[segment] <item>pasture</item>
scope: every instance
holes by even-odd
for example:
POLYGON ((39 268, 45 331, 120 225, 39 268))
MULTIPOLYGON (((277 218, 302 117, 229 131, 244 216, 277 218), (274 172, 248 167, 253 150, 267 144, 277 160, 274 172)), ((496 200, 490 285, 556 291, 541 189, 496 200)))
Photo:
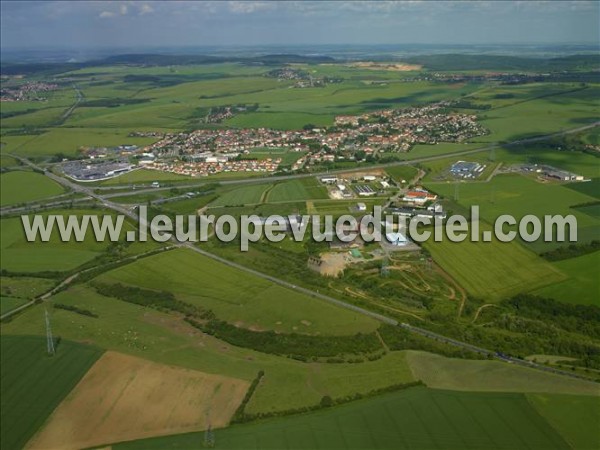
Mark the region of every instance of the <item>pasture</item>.
MULTIPOLYGON (((564 216, 573 215, 577 221, 577 242, 586 242, 597 238, 597 228, 600 224, 599 218, 572 207, 576 205, 592 202, 594 198, 557 183, 542 183, 532 178, 516 174, 505 174, 496 176, 488 182, 482 182, 460 183, 458 203, 466 208, 472 205, 478 205, 480 209, 480 216, 489 223, 493 223, 499 215, 510 214, 518 221, 526 215, 535 215, 543 222, 544 216, 560 215, 564 216)), ((430 182, 425 185, 435 192, 447 198, 453 198, 456 191, 455 183, 436 183, 430 182)), ((543 235, 536 242, 522 242, 536 252, 546 251, 561 245, 555 238, 552 242, 544 242, 543 235)), ((510 230, 518 227, 505 227, 510 230)))
POLYGON ((30 273, 46 271, 62 271, 71 270, 91 260, 100 254, 103 246, 91 240, 87 242, 71 242, 65 243, 60 241, 57 236, 49 242, 26 242, 20 218, 2 219, 1 236, 2 250, 0 267, 11 272, 25 272, 30 273))
POLYGON ((266 200, 268 202, 289 202, 316 199, 328 199, 327 189, 318 182, 316 178, 303 178, 275 184, 273 188, 268 193, 266 200))
POLYGON ((396 166, 390 167, 385 169, 385 172, 396 182, 401 184, 403 180, 408 183, 418 174, 418 170, 416 167, 408 165, 403 165, 401 166, 396 166))
POLYGON ((598 269, 600 266, 600 251, 597 252, 552 263, 556 268, 569 277, 568 279, 542 288, 535 291, 535 294, 543 297, 547 297, 569 303, 578 304, 587 304, 600 306, 600 285, 598 279, 598 269))
MULTIPOLYGON (((155 138, 149 138, 129 137, 128 135, 131 130, 116 127, 103 129, 103 128, 88 127, 84 128, 72 128, 54 127, 48 131, 25 140, 10 150, 17 154, 25 156, 42 157, 48 157, 57 153, 61 153, 73 156, 77 155, 78 150, 83 147, 130 145, 137 145, 141 146, 150 144, 156 140, 155 138)), ((2 136, 2 140, 6 139, 2 136)))
MULTIPOLYGON (((218 448, 231 449, 275 449, 286 448, 401 449, 515 449, 520 448, 543 449, 565 449, 570 448, 562 437, 543 419, 522 394, 478 393, 453 392, 421 388, 413 388, 325 409, 312 413, 234 426, 221 430, 215 430, 215 442, 218 448)), ((202 439, 201 433, 186 434, 113 445, 114 450, 140 449, 195 448, 202 439)), ((594 426, 587 420, 587 427, 594 426)))
POLYGON ((24 304, 28 301, 50 290, 56 284, 55 280, 41 278, 25 277, 3 277, 0 277, 0 314, 6 313, 24 304))
POLYGON ((600 435, 597 430, 600 425, 600 406, 597 398, 587 396, 540 394, 528 394, 527 398, 529 402, 540 414, 563 438, 573 448, 577 450, 595 449, 600 447, 600 435))
POLYGON ((23 298, 15 297, 0 296, 0 314, 4 314, 25 304, 28 300, 23 298))
MULTIPOLYGON (((27 336, 13 336, 1 335, 0 340, 0 372, 1 376, 0 391, 2 433, 0 437, 0 446, 4 449, 13 449, 22 448, 44 423, 53 411, 75 386, 103 352, 95 347, 62 340, 57 347, 57 352, 52 358, 46 354, 46 341, 45 337, 27 336)), ((43 310, 37 309, 39 320, 43 322, 43 310)))
MULTIPOLYGON (((1 219, 0 236, 1 249, 0 260, 0 268, 13 272, 31 273, 48 271, 57 272, 72 270, 88 262, 106 252, 111 244, 108 240, 108 234, 104 242, 96 241, 90 226, 83 241, 77 242, 73 237, 67 242, 62 241, 57 226, 54 226, 48 242, 42 242, 39 237, 33 242, 27 241, 20 216, 1 219)), ((121 248, 120 256, 137 254, 160 247, 155 241, 150 240, 146 242, 133 242, 121 248)), ((98 215, 101 222, 105 211, 97 209, 90 210, 78 209, 70 210, 54 210, 46 211, 40 214, 45 219, 49 214, 67 216, 98 215)), ((124 221, 121 231, 121 239, 123 239, 126 232, 135 229, 130 221, 124 221)))
MULTIPOLYGON (((546 95, 551 90, 551 86, 530 86, 524 98, 492 109, 484 112, 482 123, 493 132, 489 135, 476 139, 481 142, 507 141, 525 137, 557 132, 580 124, 593 122, 599 116, 600 108, 594 100, 598 95, 600 87, 593 85, 583 89, 574 84, 564 83, 557 86, 552 95, 546 95)), ((502 86, 502 90, 509 90, 502 86)), ((493 93, 493 89, 488 92, 493 93)))
MULTIPOLYGON (((376 361, 367 361, 359 364, 347 363, 306 363, 287 358, 233 346, 201 332, 184 322, 179 317, 100 295, 86 285, 76 285, 52 297, 55 302, 91 311, 99 317, 95 318, 62 309, 52 309, 52 326, 55 334, 69 340, 88 342, 103 348, 155 362, 248 381, 254 379, 259 370, 265 370, 265 375, 247 407, 249 413, 269 412, 314 405, 325 395, 340 397, 361 393, 365 394, 374 389, 384 388, 392 384, 414 381, 403 352, 391 352, 376 361)), ((28 309, 8 323, 4 323, 0 329, 3 334, 30 335, 45 336, 42 306, 37 305, 28 309)))
POLYGON ((509 392, 568 394, 600 396, 600 390, 596 382, 574 379, 525 367, 517 366, 498 361, 456 359, 419 351, 407 351, 407 360, 415 379, 421 379, 428 387, 460 391, 509 392))
POLYGON ((225 320, 238 326, 258 330, 274 330, 278 332, 341 335, 373 331, 377 326, 377 321, 307 296, 214 261, 202 255, 186 250, 181 249, 152 256, 103 274, 97 280, 106 283, 122 283, 157 290, 165 290, 173 293, 181 300, 212 310, 221 320, 225 320))
MULTIPOLYGON (((445 237, 441 242, 435 242, 433 238, 426 241, 423 245, 431 254, 434 260, 462 286, 470 295, 490 301, 497 301, 521 292, 526 292, 567 279, 564 274, 547 262, 516 242, 503 243, 493 238, 491 242, 474 242, 468 238, 461 242, 452 242, 445 237)), ((492 231, 485 223, 481 222, 481 231, 492 231)))
POLYGON ((141 438, 203 430, 209 423, 216 428, 225 427, 243 398, 249 385, 246 381, 180 368, 161 365, 138 358, 112 352, 105 352, 52 414, 42 429, 28 444, 28 449, 69 448, 87 448, 108 442, 132 440, 141 438))
POLYGON ((225 206, 241 206, 249 204, 255 204, 262 203, 264 199, 264 193, 268 190, 271 185, 265 184, 251 184, 246 186, 237 188, 224 193, 214 201, 209 204, 210 207, 225 206))
POLYGON ((97 183, 102 186, 109 186, 127 184, 150 184, 155 181, 162 182, 193 181, 191 177, 183 175, 155 170, 147 169, 138 169, 119 176, 97 183))
POLYGON ((0 207, 35 201, 59 195, 65 192, 62 186, 43 175, 35 172, 23 171, 13 171, 0 175, 0 207))

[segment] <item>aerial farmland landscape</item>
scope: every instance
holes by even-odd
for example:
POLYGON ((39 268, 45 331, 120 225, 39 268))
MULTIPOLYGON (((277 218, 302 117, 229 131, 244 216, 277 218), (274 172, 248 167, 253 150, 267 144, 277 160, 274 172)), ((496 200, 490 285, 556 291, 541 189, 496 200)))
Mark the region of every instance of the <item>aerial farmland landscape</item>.
POLYGON ((600 449, 600 6, 599 2, 411 2, 41 1, 1 1, 0 172, 0 449, 410 449, 425 450, 600 449))

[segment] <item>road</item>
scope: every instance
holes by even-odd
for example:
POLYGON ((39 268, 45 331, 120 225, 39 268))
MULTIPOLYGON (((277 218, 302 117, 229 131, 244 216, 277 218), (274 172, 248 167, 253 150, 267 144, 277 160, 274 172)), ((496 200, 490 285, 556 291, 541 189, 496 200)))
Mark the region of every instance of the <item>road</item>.
MULTIPOLYGON (((188 249, 223 264, 304 294, 356 312, 394 326, 398 325, 408 331, 466 350, 493 357, 503 362, 522 366, 573 378, 589 380, 576 374, 549 367, 509 356, 435 333, 426 329, 403 323, 399 324, 397 320, 382 314, 377 313, 294 284, 231 261, 204 250, 189 242, 174 242, 176 246, 188 249)), ((111 201, 104 196, 94 192, 93 188, 80 185, 49 171, 45 171, 35 164, 27 159, 16 155, 11 155, 36 170, 43 171, 45 175, 60 184, 75 191, 96 199, 106 207, 137 221, 137 214, 132 210, 111 201)), ((590 125, 549 135, 512 142, 507 145, 515 145, 545 140, 554 137, 579 132, 600 125, 600 121, 590 125)), ((453 154, 454 155, 463 155, 498 147, 498 144, 482 148, 453 154)), ((302 175, 282 177, 271 177, 269 180, 297 178, 309 176, 316 176, 320 174, 302 174, 302 175)), ((437 157, 423 158, 419 161, 435 160, 449 155, 441 155, 437 157)), ((407 162, 392 163, 393 165, 414 164, 417 160, 407 162)), ((244 184, 244 180, 236 180, 236 184, 244 184)), ((254 180, 247 180, 251 182, 257 182, 254 180)), ((378 167, 388 167, 388 165, 378 167)), ((357 170, 366 170, 362 168, 357 170)))
MULTIPOLYGON (((268 182, 289 180, 322 176, 342 173, 365 172, 363 171, 383 169, 390 167, 410 165, 458 156, 463 156, 482 152, 503 147, 510 147, 529 143, 542 142, 553 138, 577 133, 600 126, 600 121, 591 124, 546 135, 517 140, 507 143, 495 143, 472 149, 420 158, 409 160, 397 161, 384 164, 377 164, 348 169, 342 169, 323 172, 316 172, 288 175, 261 177, 242 179, 215 181, 223 185, 235 185, 256 184, 268 182)), ((171 189, 175 187, 183 189, 188 189, 198 187, 212 180, 193 183, 179 183, 175 185, 157 188, 137 189, 132 192, 114 194, 115 197, 122 195, 140 194, 150 192, 158 192, 171 189)), ((119 189, 123 187, 107 186, 105 187, 96 187, 96 190, 107 191, 119 189)))
MULTIPOLYGON (((372 165, 351 169, 347 169, 324 172, 318 172, 288 175, 252 178, 248 179, 225 180, 218 182, 222 185, 243 185, 279 181, 283 181, 342 173, 362 172, 366 170, 384 169, 390 167, 415 164, 453 157, 469 155, 502 147, 519 145, 547 140, 552 138, 576 133, 600 126, 600 121, 591 124, 546 135, 518 140, 507 143, 496 143, 473 149, 403 161, 398 161, 385 164, 372 165)), ((165 191, 174 188, 172 186, 122 191, 123 187, 102 187, 94 186, 86 187, 86 185, 69 182, 68 186, 74 190, 104 202, 112 198, 165 191), (119 189, 121 191, 112 194, 108 191, 119 189), (107 191, 101 195, 95 193, 95 191, 107 191)), ((31 204, 14 208, 5 208, 1 210, 1 214, 10 214, 24 212, 31 208, 31 204)), ((181 189, 194 189, 211 181, 203 181, 194 183, 178 184, 174 187, 181 189)), ((25 158, 14 154, 9 155, 39 170, 43 170, 25 158)), ((65 178, 56 175, 49 171, 45 171, 47 176, 64 185, 65 178)), ((73 202, 82 202, 89 199, 77 199, 73 202)))

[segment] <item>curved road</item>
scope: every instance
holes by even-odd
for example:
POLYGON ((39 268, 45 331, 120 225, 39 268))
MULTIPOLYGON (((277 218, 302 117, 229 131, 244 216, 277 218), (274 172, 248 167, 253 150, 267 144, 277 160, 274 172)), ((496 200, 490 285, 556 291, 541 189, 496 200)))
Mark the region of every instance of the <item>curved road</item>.
MULTIPOLYGON (((589 379, 570 372, 564 371, 506 355, 438 334, 426 329, 399 322, 392 318, 357 306, 294 284, 231 261, 204 250, 189 242, 177 242, 173 239, 176 246, 189 249, 213 260, 285 287, 370 317, 380 321, 394 326, 398 325, 408 331, 460 348, 478 353, 487 356, 491 356, 503 362, 536 369, 560 375, 592 381, 589 379)), ((45 171, 29 160, 19 156, 11 155, 38 171, 43 171, 45 175, 64 186, 98 200, 106 207, 137 221, 138 217, 132 210, 110 201, 107 197, 95 193, 93 188, 80 185, 57 175, 49 171, 45 171)), ((548 135, 516 141, 509 144, 495 144, 485 147, 456 153, 437 156, 376 166, 370 166, 370 168, 412 164, 416 162, 428 161, 458 155, 470 154, 506 145, 515 145, 546 140, 553 137, 576 133, 600 125, 600 121, 593 124, 548 135)), ((311 173, 280 177, 272 177, 268 180, 290 179, 316 176, 320 174, 311 173)), ((230 180, 227 184, 242 184, 259 182, 253 179, 251 180, 230 180)), ((365 170, 365 168, 353 169, 359 171, 365 170)), ((348 169, 340 172, 348 173, 348 169)))

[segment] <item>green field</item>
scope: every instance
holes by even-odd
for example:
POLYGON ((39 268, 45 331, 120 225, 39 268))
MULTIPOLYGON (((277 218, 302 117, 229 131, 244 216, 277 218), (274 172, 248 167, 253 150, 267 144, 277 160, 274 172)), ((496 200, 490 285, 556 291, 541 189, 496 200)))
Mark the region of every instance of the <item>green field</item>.
POLYGON ((109 272, 100 276, 99 281, 109 283, 123 283, 150 289, 170 291, 182 300, 212 310, 219 318, 240 326, 260 330, 264 329, 287 332, 340 335, 371 331, 377 327, 377 321, 293 291, 233 268, 224 265, 189 250, 175 250, 146 258, 109 272))
POLYGON ((8 312, 21 306, 27 302, 27 300, 22 298, 14 297, 10 297, 0 296, 0 314, 8 313, 8 312))
POLYGON ((600 434, 598 430, 600 426, 600 403, 597 398, 592 397, 568 395, 527 394, 529 402, 565 440, 575 450, 588 450, 600 448, 600 434))
POLYGON ((571 183, 565 186, 576 191, 595 198, 600 200, 600 178, 594 178, 590 180, 592 181, 581 183, 571 183))
POLYGON ((17 171, 11 171, 0 175, 0 206, 6 206, 35 201, 62 194, 64 190, 60 185, 41 174, 33 172, 17 171))
POLYGON ((240 206, 248 204, 253 204, 262 203, 263 195, 271 185, 264 184, 251 184, 246 186, 234 189, 225 193, 215 200, 208 206, 240 206))
MULTIPOLYGON (((157 139, 127 137, 131 130, 119 128, 118 127, 105 129, 92 127, 80 128, 69 128, 55 127, 44 133, 39 135, 29 136, 17 145, 7 147, 3 152, 11 151, 17 154, 27 156, 49 156, 59 153, 75 155, 81 147, 132 145, 149 145, 157 139)), ((2 139, 4 142, 5 138, 3 135, 2 139)), ((24 118, 28 116, 20 116, 24 118)))
MULTIPOLYGON (((279 449, 283 448, 352 449, 477 449, 565 449, 570 448, 564 440, 537 412, 528 402, 523 394, 461 393, 420 388, 413 388, 408 390, 359 401, 308 414, 270 420, 253 424, 237 425, 221 430, 215 430, 215 440, 217 448, 236 449, 279 449)), ((202 433, 192 433, 182 435, 144 440, 114 445, 114 449, 142 449, 195 448, 202 439, 202 433)), ((594 423, 587 419, 584 426, 588 431, 594 427, 594 423)))
MULTIPOLYGON (((62 242, 56 225, 48 242, 42 242, 39 238, 34 242, 27 242, 23 227, 21 217, 12 217, 1 220, 0 235, 1 241, 0 267, 11 272, 21 272, 30 273, 48 271, 70 271, 102 254, 109 247, 108 236, 105 242, 97 242, 91 231, 87 232, 85 238, 81 243, 72 239, 68 242, 62 242)), ((54 210, 42 213, 43 218, 50 214, 67 216, 72 214, 80 217, 84 214, 99 215, 101 220, 103 212, 99 210, 54 210)), ((153 241, 132 243, 123 251, 128 254, 135 254, 158 247, 157 243, 153 241)), ((134 228, 129 222, 124 221, 121 235, 134 228)))
MULTIPOLYGON (((2 433, 0 439, 0 446, 4 449, 22 448, 40 427, 62 400, 71 390, 100 356, 103 352, 97 348, 63 340, 58 344, 56 356, 50 357, 46 354, 46 341, 44 337, 24 336, 9 336, 3 335, 0 339, 1 353, 1 363, 0 367, 1 379, 0 392, 2 433)), ((39 320, 43 321, 42 310, 38 310, 39 320)))
MULTIPOLYGON (((516 242, 503 243, 493 238, 491 242, 474 242, 467 238, 461 242, 452 242, 445 238, 441 243, 430 239, 424 243, 425 248, 430 252, 434 260, 460 284, 470 294, 479 298, 494 301, 522 292, 530 291, 565 279, 565 275, 547 262, 516 242)), ((481 231, 490 231, 489 227, 481 222, 481 231)))
POLYGON ((193 181, 191 177, 172 173, 146 169, 139 169, 99 183, 99 184, 104 186, 105 185, 112 186, 110 185, 133 184, 149 184, 155 181, 161 182, 182 181, 193 181))
POLYGON ((267 198, 267 202, 287 202, 316 199, 328 199, 327 189, 319 183, 315 178, 304 178, 275 184, 275 185, 268 193, 267 198))
POLYGON ((600 396, 599 384, 591 381, 572 379, 559 375, 497 361, 456 359, 419 351, 408 351, 407 360, 416 379, 421 379, 428 387, 460 391, 543 393, 556 393, 600 396))
MULTIPOLYGON (((50 242, 26 242, 20 218, 1 219, 1 239, 2 247, 0 268, 15 272, 23 272, 60 271, 71 270, 93 259, 103 251, 105 245, 95 242, 91 237, 83 242, 62 242, 58 236, 58 232, 52 234, 50 242)), ((74 209, 73 213, 78 213, 74 209)), ((66 214, 72 212, 62 212, 66 214)), ((60 214, 61 212, 54 212, 60 214)))
POLYGON ((587 304, 600 306, 600 283, 598 279, 598 273, 600 265, 600 252, 596 252, 591 254, 552 263, 556 268, 570 277, 566 280, 540 289, 534 292, 540 296, 553 298, 565 302, 579 304, 587 304))
MULTIPOLYGON (((459 204, 465 207, 473 205, 478 205, 480 209, 480 216, 489 223, 493 223, 498 216, 505 214, 511 214, 518 222, 523 216, 531 214, 537 216, 542 222, 545 215, 574 215, 577 220, 578 236, 578 242, 594 239, 594 232, 600 224, 600 220, 571 207, 575 205, 588 203, 596 199, 560 184, 550 183, 541 183, 532 178, 513 174, 495 176, 490 182, 482 183, 460 183, 459 188, 459 204)), ((454 183, 427 183, 428 187, 447 198, 454 198, 456 188, 454 183)), ((545 249, 548 243, 538 242, 532 244, 535 249, 545 249)))
POLYGON ((390 167, 385 169, 386 173, 396 182, 400 183, 404 180, 409 183, 418 173, 418 169, 413 166, 405 165, 400 166, 396 166, 390 167))
MULTIPOLYGON (((91 343, 99 347, 151 360, 159 363, 184 367, 209 373, 220 374, 251 381, 260 369, 265 371, 265 376, 246 409, 252 413, 278 411, 318 404, 323 395, 341 397, 383 388, 393 384, 414 381, 403 352, 391 352, 377 360, 358 364, 348 363, 331 364, 327 363, 306 363, 230 345, 196 330, 175 316, 100 295, 85 285, 77 285, 56 295, 48 305, 49 311, 53 302, 74 306, 94 312, 99 318, 94 318, 61 309, 52 309, 52 326, 54 334, 68 340, 91 343)), ((0 328, 1 334, 32 335, 45 336, 42 305, 36 305, 28 309, 0 328)))
POLYGON ((0 277, 0 314, 6 313, 24 304, 30 300, 50 290, 56 284, 55 280, 41 278, 25 277, 3 277, 0 277))

